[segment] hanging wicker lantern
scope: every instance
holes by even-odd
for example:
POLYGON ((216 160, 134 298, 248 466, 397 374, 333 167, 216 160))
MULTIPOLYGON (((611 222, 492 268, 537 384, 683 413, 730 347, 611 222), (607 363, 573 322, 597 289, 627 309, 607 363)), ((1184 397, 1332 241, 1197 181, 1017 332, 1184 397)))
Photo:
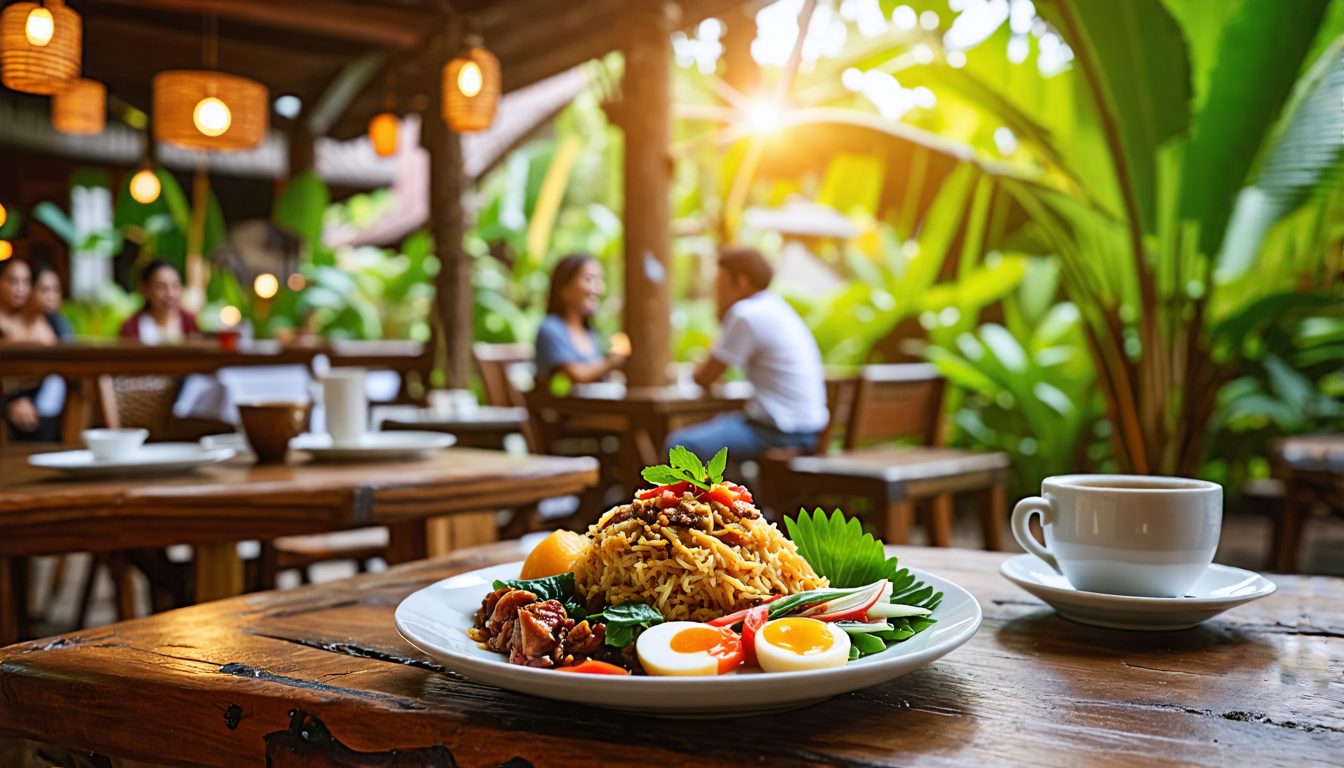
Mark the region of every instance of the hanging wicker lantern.
POLYGON ((481 45, 479 38, 469 41, 465 51, 448 62, 444 69, 442 85, 442 102, 443 116, 451 129, 458 133, 488 130, 495 116, 501 89, 501 77, 498 59, 481 45))
POLYGON ((225 151, 249 149, 260 146, 268 130, 269 105, 267 88, 256 81, 213 71, 173 70, 158 73, 153 79, 153 129, 156 140, 190 149, 225 151))
POLYGON ((371 143, 376 154, 381 157, 388 157, 396 154, 398 148, 399 120, 397 116, 391 113, 381 113, 374 116, 369 123, 368 132, 371 143))
POLYGON ((42 4, 27 2, 14 3, 5 8, 0 16, 0 80, 7 87, 17 91, 46 95, 57 93, 79 76, 81 61, 82 25, 79 15, 67 7, 62 0, 47 0, 42 4))
POLYGON ((52 124, 57 131, 68 134, 83 135, 99 134, 104 129, 106 114, 106 88, 102 83, 87 79, 79 79, 52 96, 52 124))

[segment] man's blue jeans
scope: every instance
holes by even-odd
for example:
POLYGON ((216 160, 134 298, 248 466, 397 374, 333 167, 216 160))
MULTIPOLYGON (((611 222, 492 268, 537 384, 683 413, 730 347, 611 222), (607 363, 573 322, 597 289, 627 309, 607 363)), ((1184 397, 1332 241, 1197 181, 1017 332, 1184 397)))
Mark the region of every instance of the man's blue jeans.
POLYGON ((793 448, 807 451, 813 448, 820 433, 788 433, 748 420, 741 412, 721 416, 709 421, 687 427, 670 434, 665 449, 670 450, 673 446, 682 445, 706 462, 721 449, 727 446, 730 460, 738 461, 758 458, 770 448, 793 448))

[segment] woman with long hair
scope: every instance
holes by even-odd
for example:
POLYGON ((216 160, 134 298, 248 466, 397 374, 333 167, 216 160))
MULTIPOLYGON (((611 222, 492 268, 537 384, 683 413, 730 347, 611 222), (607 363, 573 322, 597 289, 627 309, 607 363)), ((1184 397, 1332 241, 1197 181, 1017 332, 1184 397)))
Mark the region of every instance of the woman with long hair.
POLYGON ((175 267, 166 261, 156 260, 148 264, 140 273, 140 289, 145 302, 143 308, 124 323, 119 334, 122 338, 135 339, 144 344, 155 344, 180 342, 198 333, 197 323, 192 316, 181 308, 182 280, 175 267))
POLYGON ((605 292, 604 270, 600 262, 591 254, 575 253, 561 258, 553 268, 548 299, 547 314, 539 329, 536 344, 536 377, 539 386, 546 384, 555 373, 563 373, 572 383, 587 383, 600 380, 624 364, 626 357, 622 354, 604 352, 591 322, 605 292))

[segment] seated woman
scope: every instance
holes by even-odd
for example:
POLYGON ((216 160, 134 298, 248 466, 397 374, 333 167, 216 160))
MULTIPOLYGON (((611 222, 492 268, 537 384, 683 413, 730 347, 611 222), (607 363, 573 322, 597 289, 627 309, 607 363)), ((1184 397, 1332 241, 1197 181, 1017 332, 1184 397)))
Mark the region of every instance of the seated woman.
POLYGON ((143 269, 140 276, 140 289, 145 302, 144 307, 123 324, 118 335, 122 338, 134 339, 148 345, 180 342, 198 333, 198 326, 192 315, 181 309, 182 282, 177 270, 166 261, 154 260, 143 269))
MULTIPOLYGON (((32 271, 28 263, 15 257, 0 263, 0 341, 53 345, 59 342, 55 331, 39 308, 31 301, 32 271)), ((19 440, 54 441, 59 440, 59 425, 57 419, 41 416, 35 400, 43 382, 39 379, 9 379, 0 380, 0 401, 4 405, 3 415, 13 438, 19 440)))
POLYGON ((576 384, 599 381, 624 364, 626 357, 616 353, 604 353, 591 323, 591 317, 597 310, 605 291, 604 273, 601 263, 589 254, 578 253, 564 256, 553 269, 546 315, 539 329, 535 347, 536 385, 539 389, 548 386, 552 377, 559 372, 576 384))
POLYGON ((51 265, 38 263, 34 266, 32 272, 32 294, 29 301, 34 311, 42 313, 60 339, 67 339, 73 336, 73 329, 70 322, 61 312, 63 293, 59 275, 51 265))

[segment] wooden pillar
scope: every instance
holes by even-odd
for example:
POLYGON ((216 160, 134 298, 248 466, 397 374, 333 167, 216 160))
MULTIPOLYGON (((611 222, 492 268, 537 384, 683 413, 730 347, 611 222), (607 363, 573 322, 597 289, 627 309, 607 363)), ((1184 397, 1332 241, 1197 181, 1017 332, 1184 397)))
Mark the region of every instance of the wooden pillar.
POLYGON ((443 364, 448 388, 465 388, 470 385, 473 299, 470 278, 470 258, 463 246, 466 229, 466 219, 463 203, 466 185, 460 136, 448 127, 442 118, 442 68, 447 59, 447 46, 440 40, 424 86, 428 97, 421 125, 422 144, 429 154, 429 224, 440 266, 436 279, 435 311, 446 354, 443 364))
POLYGON ((724 81, 743 96, 752 97, 761 87, 759 66, 751 56, 750 47, 757 33, 755 18, 757 7, 753 4, 731 9, 723 14, 725 29, 723 39, 724 81))
POLYGON ((288 178, 292 179, 301 174, 315 169, 315 142, 313 134, 305 119, 296 119, 291 127, 288 139, 288 178))
POLYGON ((627 38, 620 122, 624 132, 624 326, 631 339, 632 353, 625 371, 630 386, 659 386, 667 383, 667 370, 671 357, 670 197, 672 162, 670 154, 670 88, 672 55, 670 37, 675 7, 657 2, 639 5, 632 15, 627 38))

